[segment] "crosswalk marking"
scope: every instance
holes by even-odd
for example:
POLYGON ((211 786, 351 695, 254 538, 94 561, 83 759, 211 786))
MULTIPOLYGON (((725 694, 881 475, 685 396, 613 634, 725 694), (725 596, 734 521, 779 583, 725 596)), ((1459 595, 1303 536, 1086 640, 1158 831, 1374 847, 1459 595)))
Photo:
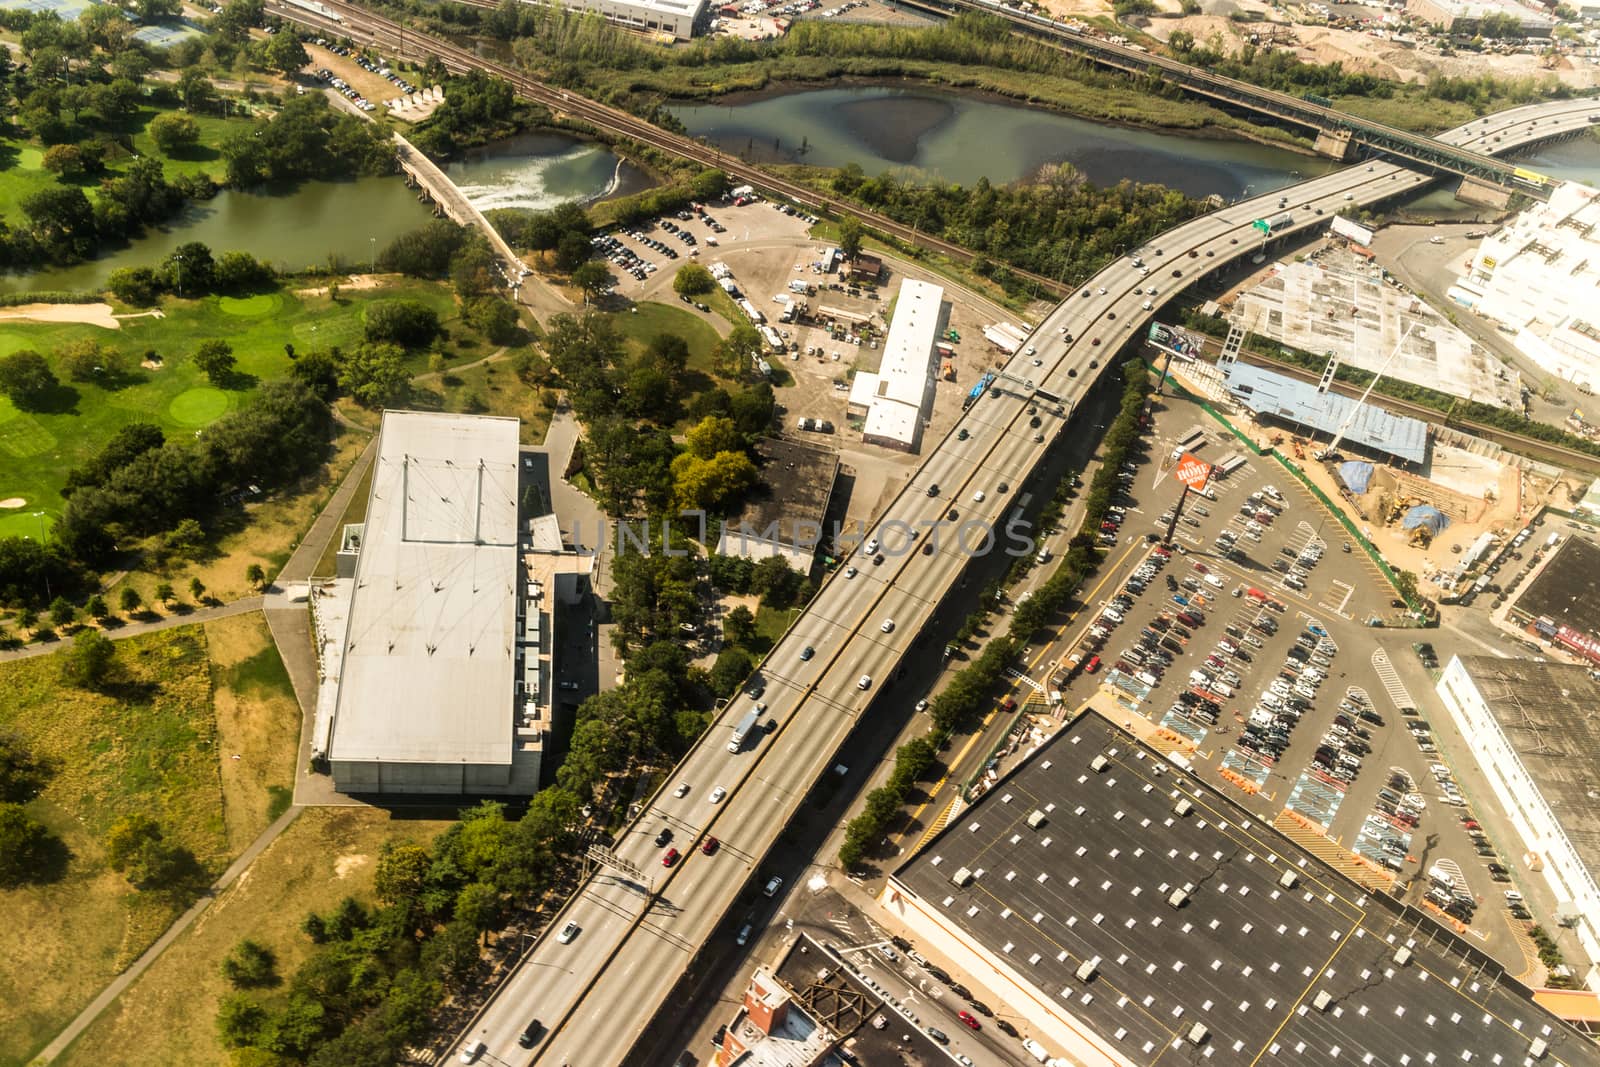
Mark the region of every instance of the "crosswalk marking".
POLYGON ((1006 676, 1031 688, 1038 694, 1043 695, 1046 691, 1044 685, 1036 681, 1015 667, 1007 667, 1005 671, 1006 676))

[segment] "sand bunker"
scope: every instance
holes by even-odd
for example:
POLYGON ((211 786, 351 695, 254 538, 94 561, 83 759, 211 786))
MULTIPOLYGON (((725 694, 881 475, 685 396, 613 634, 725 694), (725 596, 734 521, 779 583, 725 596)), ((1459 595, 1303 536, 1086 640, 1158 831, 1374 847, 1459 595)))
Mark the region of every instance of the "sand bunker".
POLYGON ((50 304, 38 303, 0 309, 0 320, 27 320, 45 322, 82 323, 113 330, 120 328, 120 324, 114 315, 110 305, 103 303, 81 304, 50 304))
POLYGON ((0 509, 20 509, 26 505, 26 499, 18 497, 12 497, 4 500, 0 500, 0 509))

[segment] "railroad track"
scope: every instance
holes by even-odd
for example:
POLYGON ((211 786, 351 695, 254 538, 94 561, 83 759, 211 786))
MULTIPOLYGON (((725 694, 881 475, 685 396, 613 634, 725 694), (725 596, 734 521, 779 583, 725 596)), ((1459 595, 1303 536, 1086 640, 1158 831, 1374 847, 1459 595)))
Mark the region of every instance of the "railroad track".
MULTIPOLYGON (((574 93, 546 86, 516 69, 362 7, 337 0, 324 0, 321 6, 339 14, 337 19, 279 0, 270 0, 266 9, 275 16, 336 36, 361 40, 394 55, 416 59, 436 58, 451 72, 460 74, 476 69, 507 81, 521 97, 590 125, 605 133, 633 141, 727 173, 730 177, 780 195, 820 215, 833 216, 842 209, 876 231, 911 246, 927 249, 968 265, 976 255, 961 246, 917 230, 880 213, 852 205, 841 205, 808 187, 779 177, 694 139, 662 129, 641 118, 574 93)), ((1058 297, 1068 295, 1075 288, 1049 277, 1008 265, 1009 272, 1058 297)))

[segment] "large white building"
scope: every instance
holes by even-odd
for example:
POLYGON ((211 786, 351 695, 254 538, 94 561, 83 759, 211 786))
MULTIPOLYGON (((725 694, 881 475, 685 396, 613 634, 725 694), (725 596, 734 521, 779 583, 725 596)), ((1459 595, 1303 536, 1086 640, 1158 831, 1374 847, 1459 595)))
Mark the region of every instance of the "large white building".
POLYGON ((1450 298, 1499 324, 1513 335, 1517 348, 1552 376, 1589 388, 1600 387, 1600 198, 1593 189, 1569 181, 1554 188, 1548 201, 1519 214, 1501 230, 1483 240, 1468 271, 1449 292, 1450 298))
MULTIPOLYGON (((677 40, 689 40, 700 26, 705 7, 705 0, 561 0, 560 6, 596 13, 611 22, 642 32, 667 35, 677 40)), ((545 0, 524 0, 524 2, 545 2, 545 0)))
POLYGON ((922 427, 933 400, 936 366, 935 344, 944 318, 942 286, 907 278, 901 284, 878 372, 874 375, 858 374, 851 391, 851 405, 865 404, 864 441, 903 451, 917 451, 922 427))
POLYGON ((341 793, 533 793, 537 788, 544 725, 536 705, 548 701, 548 684, 537 677, 548 661, 550 599, 525 574, 518 554, 519 423, 515 419, 390 410, 383 415, 366 519, 360 534, 352 578, 344 582, 337 625, 318 619, 325 684, 327 723, 319 723, 317 745, 341 793), (526 664, 534 664, 533 689, 528 691, 526 664))
MULTIPOLYGON (((1600 725, 1594 714, 1600 706, 1600 685, 1585 666, 1485 657, 1453 657, 1441 676, 1436 690, 1486 778, 1497 802, 1521 839, 1517 866, 1523 877, 1541 877, 1556 901, 1556 921, 1573 928, 1589 960, 1600 958, 1600 893, 1595 874, 1600 868, 1600 812, 1593 785, 1600 768, 1600 725)), ((1600 972, 1593 968, 1580 976, 1591 989, 1600 989, 1600 972)))

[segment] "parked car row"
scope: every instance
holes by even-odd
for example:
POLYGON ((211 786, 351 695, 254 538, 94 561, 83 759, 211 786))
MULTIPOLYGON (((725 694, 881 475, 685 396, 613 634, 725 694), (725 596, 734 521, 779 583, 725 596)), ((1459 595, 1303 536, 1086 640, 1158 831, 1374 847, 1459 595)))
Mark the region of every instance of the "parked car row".
POLYGON ((599 256, 616 265, 625 272, 642 281, 658 269, 655 263, 645 260, 614 236, 603 234, 592 237, 591 242, 599 256))
POLYGON ((341 79, 333 75, 332 71, 325 68, 315 71, 315 76, 320 80, 329 85, 364 111, 373 111, 377 108, 341 79))

